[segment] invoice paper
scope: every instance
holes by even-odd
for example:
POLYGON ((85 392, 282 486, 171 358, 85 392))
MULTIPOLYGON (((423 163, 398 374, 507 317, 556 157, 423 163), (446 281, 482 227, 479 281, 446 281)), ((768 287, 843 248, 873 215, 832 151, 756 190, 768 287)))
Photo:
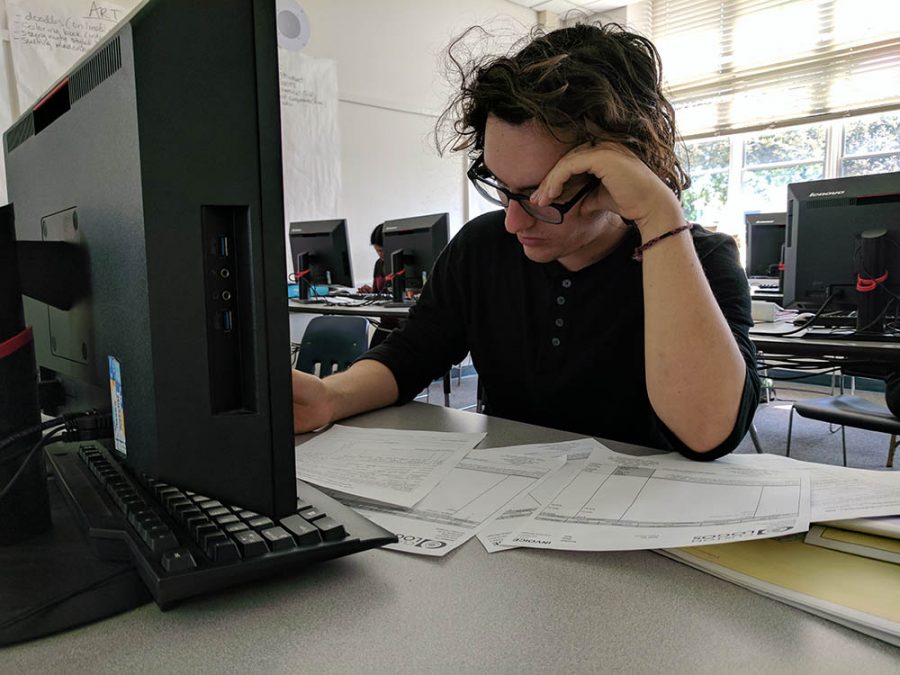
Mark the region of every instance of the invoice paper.
POLYGON ((502 541, 503 545, 572 550, 627 550, 696 545, 765 538, 806 531, 809 527, 810 487, 808 472, 756 469, 719 463, 698 463, 673 454, 638 457, 616 453, 599 443, 581 471, 574 475, 546 505, 536 511, 522 527, 502 541))
POLYGON ((339 495, 334 496, 367 518, 397 535, 400 542, 386 547, 394 550, 431 556, 443 556, 469 540, 488 519, 503 509, 514 498, 533 487, 565 462, 565 454, 550 456, 531 455, 519 451, 530 446, 510 446, 510 447, 473 450, 421 501, 411 509, 400 509, 339 495))
POLYGON ((545 444, 536 444, 526 451, 529 455, 535 456, 558 457, 565 456, 567 462, 546 478, 527 491, 518 496, 505 508, 493 517, 479 530, 477 537, 489 554, 514 548, 501 543, 504 538, 517 529, 540 507, 548 504, 561 488, 574 474, 581 470, 590 454, 599 443, 593 439, 577 439, 579 440, 545 444))
POLYGON ((811 486, 811 521, 815 522, 866 517, 900 515, 900 472, 859 469, 805 462, 778 455, 767 454, 747 455, 736 455, 732 454, 719 460, 728 464, 772 469, 779 468, 790 470, 802 469, 809 471, 811 486))
POLYGON ((468 433, 374 429, 335 425, 304 443, 296 446, 295 455, 297 478, 324 488, 384 503, 410 508, 428 494, 453 468, 464 456, 484 438, 485 433, 468 433))

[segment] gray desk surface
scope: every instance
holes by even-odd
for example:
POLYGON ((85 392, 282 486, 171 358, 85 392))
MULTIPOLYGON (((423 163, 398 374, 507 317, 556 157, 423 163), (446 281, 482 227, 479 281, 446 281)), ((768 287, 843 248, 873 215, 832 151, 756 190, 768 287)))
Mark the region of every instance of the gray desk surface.
POLYGON ((319 314, 379 317, 379 318, 390 317, 405 318, 409 312, 409 306, 397 307, 388 307, 376 304, 362 305, 346 305, 322 303, 313 303, 290 299, 288 305, 289 311, 294 312, 319 314))
MULTIPOLYGON (((650 552, 578 553, 519 549, 488 555, 474 539, 443 559, 429 559, 380 549, 324 563, 297 574, 190 601, 165 613, 152 604, 99 623, 0 651, 0 672, 298 672, 395 673, 418 672, 612 672, 897 673, 900 668, 900 649, 745 590, 650 552)), ((563 440, 574 435, 440 407, 416 403, 371 413, 349 421, 356 425, 489 432, 484 446, 563 440)))

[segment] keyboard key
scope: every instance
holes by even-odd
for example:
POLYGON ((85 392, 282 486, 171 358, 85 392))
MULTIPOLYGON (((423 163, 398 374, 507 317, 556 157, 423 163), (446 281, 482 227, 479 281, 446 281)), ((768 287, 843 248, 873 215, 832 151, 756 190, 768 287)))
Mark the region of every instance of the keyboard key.
POLYGON ((223 506, 222 503, 216 500, 211 500, 204 502, 200 505, 202 509, 207 510, 207 511, 213 509, 218 508, 223 506))
POLYGON ((231 523, 224 526, 225 532, 231 534, 249 530, 249 526, 245 523, 241 521, 236 521, 238 522, 231 523))
POLYGON ((263 516, 258 516, 247 521, 249 525, 253 528, 258 530, 262 529, 266 529, 274 526, 274 522, 270 518, 263 516))
POLYGON ((296 513, 281 520, 280 524, 296 538, 298 543, 303 545, 320 543, 321 539, 318 529, 313 525, 309 523, 296 513))
POLYGON ((314 521, 313 525, 318 528, 321 532, 323 540, 328 541, 337 541, 342 539, 347 536, 344 526, 330 517, 326 516, 314 521))
POLYGON ((245 531, 234 534, 234 540, 243 558, 250 558, 262 555, 268 552, 268 547, 265 540, 257 533, 249 529, 245 531))
POLYGON ((314 507, 309 507, 299 511, 299 515, 304 519, 311 522, 326 515, 325 513, 321 511, 314 507))
POLYGON ((151 551, 158 553, 179 547, 179 543, 173 532, 167 526, 163 525, 154 527, 148 530, 146 542, 151 551))
POLYGON ((276 526, 261 531, 259 534, 263 537, 273 551, 281 551, 290 549, 295 547, 293 537, 286 530, 281 527, 276 526))
POLYGON ((205 537, 208 535, 220 532, 219 528, 215 524, 210 521, 210 522, 195 527, 192 531, 195 540, 203 546, 205 537))
POLYGON ((160 560, 163 569, 170 573, 179 572, 195 569, 197 564, 189 550, 184 548, 177 548, 163 553, 160 560))
POLYGON ((231 513, 230 509, 224 506, 220 506, 215 508, 210 509, 203 507, 209 517, 214 519, 217 517, 225 515, 231 513))
POLYGON ((223 526, 235 523, 240 522, 237 516, 232 513, 226 515, 222 515, 214 518, 214 520, 219 526, 223 526))
POLYGON ((207 557, 216 562, 231 562, 241 559, 237 545, 223 533, 219 533, 206 536, 205 550, 207 557))
POLYGON ((254 518, 259 517, 258 513, 248 510, 242 510, 238 512, 239 518, 246 520, 250 520, 254 518))

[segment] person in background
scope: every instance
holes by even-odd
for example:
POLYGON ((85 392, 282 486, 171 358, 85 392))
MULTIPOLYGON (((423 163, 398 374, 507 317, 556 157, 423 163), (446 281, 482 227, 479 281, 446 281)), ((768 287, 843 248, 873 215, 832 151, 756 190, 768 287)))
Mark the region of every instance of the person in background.
POLYGON ((379 224, 373 230, 370 236, 370 243, 378 256, 374 266, 373 275, 373 280, 371 285, 366 284, 358 288, 358 292, 363 293, 378 293, 383 291, 385 286, 384 260, 383 239, 383 224, 379 224))
MULTIPOLYGON (((374 265, 372 285, 363 285, 357 290, 361 293, 381 293, 386 291, 386 276, 384 270, 383 223, 374 228, 370 236, 370 243, 373 247, 378 257, 374 265)), ((395 317, 382 317, 376 326, 370 341, 370 349, 378 345, 385 340, 390 333, 402 325, 402 320, 395 317)))
POLYGON ((470 154, 469 178, 481 194, 502 208, 469 221, 443 251, 406 324, 344 372, 321 380, 302 373, 293 373, 295 431, 307 431, 360 412, 407 401, 470 352, 484 393, 485 411, 496 416, 681 453, 692 459, 710 460, 734 450, 749 428, 760 395, 754 348, 748 336, 752 320, 748 285, 732 238, 685 222, 679 198, 691 182, 674 152, 677 138, 673 108, 662 92, 662 71, 657 50, 647 39, 615 24, 582 24, 532 36, 505 56, 465 64, 449 52, 460 73, 459 93, 442 118, 451 135, 444 147, 470 154))

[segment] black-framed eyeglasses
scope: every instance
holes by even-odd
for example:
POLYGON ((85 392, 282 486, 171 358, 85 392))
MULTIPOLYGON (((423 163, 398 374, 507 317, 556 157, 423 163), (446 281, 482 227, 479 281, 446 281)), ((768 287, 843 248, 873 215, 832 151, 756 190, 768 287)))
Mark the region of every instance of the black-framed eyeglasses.
POLYGON ((518 202, 524 211, 536 219, 548 223, 557 224, 562 222, 565 214, 580 200, 600 184, 600 180, 592 175, 588 175, 586 182, 570 199, 562 203, 552 203, 545 206, 539 206, 530 201, 530 195, 526 195, 512 192, 500 183, 488 170, 482 154, 472 164, 467 172, 467 176, 479 193, 489 201, 507 208, 511 200, 518 202))

